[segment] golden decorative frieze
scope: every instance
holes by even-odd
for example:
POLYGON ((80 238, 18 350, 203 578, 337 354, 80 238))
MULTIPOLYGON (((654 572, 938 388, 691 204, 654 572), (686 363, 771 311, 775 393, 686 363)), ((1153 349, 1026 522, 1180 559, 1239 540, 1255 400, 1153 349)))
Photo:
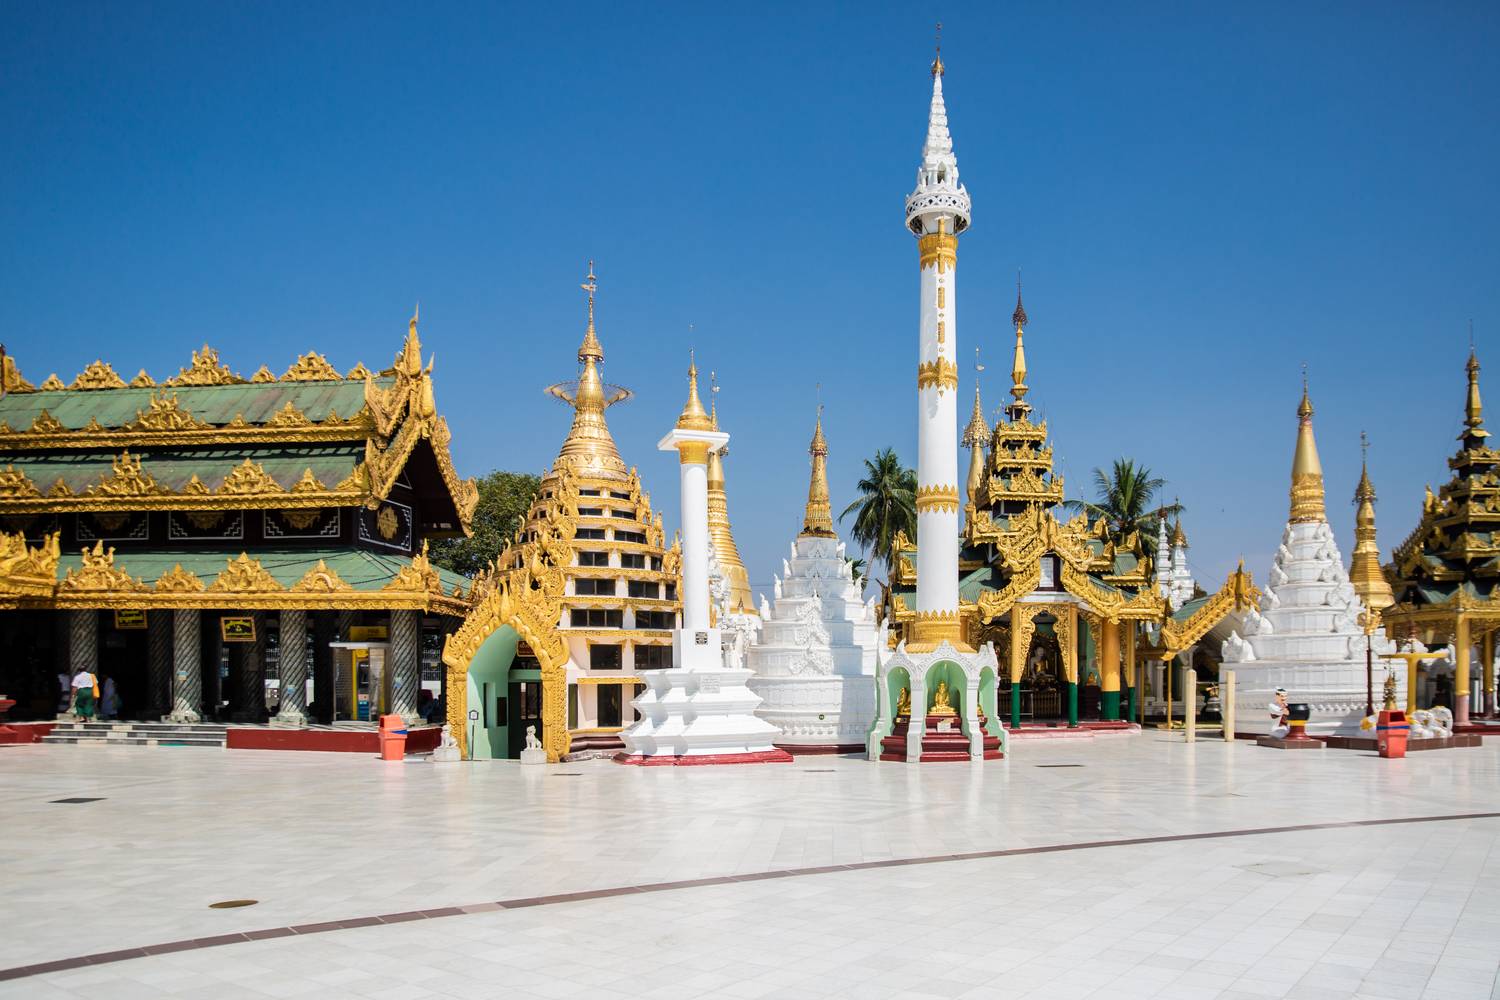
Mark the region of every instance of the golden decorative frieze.
POLYGON ((58 593, 75 595, 100 592, 135 593, 146 590, 145 584, 114 565, 114 548, 104 549, 102 541, 96 543, 92 550, 86 548, 82 550, 82 567, 77 570, 70 568, 57 586, 58 593))
POLYGON ((179 562, 172 569, 165 572, 158 578, 153 589, 159 594, 192 594, 205 592, 206 587, 202 580, 190 571, 185 570, 179 562))
POLYGON ((921 236, 918 241, 920 268, 924 270, 935 265, 940 275, 955 266, 958 240, 956 235, 939 232, 921 236))
POLYGON ((227 475, 216 492, 221 495, 249 495, 284 492, 282 487, 267 473, 262 465, 247 458, 227 475))
POLYGON ((46 537, 40 546, 28 545, 23 534, 0 534, 0 606, 13 607, 22 599, 50 596, 56 583, 56 573, 60 558, 60 533, 54 532, 46 537))
MULTIPOLYGON (((148 410, 137 410, 136 420, 126 426, 126 431, 139 432, 172 432, 210 427, 207 423, 199 420, 181 406, 176 393, 152 394, 148 410)), ((100 435, 105 430, 96 424, 87 429, 92 439, 100 435)))
POLYGON ((41 494, 37 487, 26 475, 24 471, 18 470, 12 465, 8 465, 4 470, 0 470, 0 499, 25 499, 38 498, 41 494))
POLYGON ((324 560, 320 559, 317 565, 308 570, 300 580, 290 588, 294 592, 328 593, 353 590, 334 570, 329 568, 324 560))
POLYGON ((64 426, 44 408, 33 421, 29 429, 32 434, 50 434, 64 431, 64 426))
POLYGON ((126 384, 110 365, 100 360, 96 360, 85 368, 67 388, 71 390, 94 390, 124 388, 126 384))
POLYGON ((128 451, 123 451, 112 463, 112 473, 107 476, 102 475, 98 483, 87 487, 84 495, 117 498, 134 498, 161 495, 169 491, 161 487, 151 475, 143 471, 140 457, 132 458, 128 451))
POLYGON ((935 361, 919 363, 917 383, 919 391, 931 387, 936 387, 940 393, 947 389, 956 389, 958 385, 957 369, 955 363, 946 357, 940 356, 935 361))
POLYGON ((331 366, 325 357, 313 350, 303 355, 280 377, 280 381, 300 382, 305 381, 341 381, 343 376, 331 366))
POLYGON ((916 492, 914 505, 918 514, 930 511, 957 513, 959 503, 957 487, 950 485, 932 485, 920 487, 916 492))
POLYGON ((280 591, 285 589, 263 566, 258 559, 252 559, 246 552, 242 552, 237 558, 228 560, 226 568, 218 574, 208 588, 208 592, 238 594, 257 592, 280 591))
POLYGON ((1290 522, 1317 522, 1326 520, 1324 500, 1324 483, 1321 473, 1294 475, 1290 493, 1291 512, 1290 522))
POLYGON ((312 425, 312 421, 289 400, 271 418, 267 420, 265 426, 279 428, 300 428, 312 425))
POLYGON ((221 363, 217 352, 205 344, 201 351, 193 351, 191 365, 180 369, 178 375, 166 380, 161 384, 168 386, 190 386, 242 384, 245 380, 232 372, 227 366, 221 363))

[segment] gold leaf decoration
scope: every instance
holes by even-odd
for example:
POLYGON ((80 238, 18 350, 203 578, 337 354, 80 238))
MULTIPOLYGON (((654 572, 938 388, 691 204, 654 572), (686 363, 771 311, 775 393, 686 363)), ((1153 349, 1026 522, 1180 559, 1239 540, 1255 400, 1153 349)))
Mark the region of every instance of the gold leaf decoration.
POLYGON ((281 381, 338 381, 343 378, 329 363, 326 358, 316 352, 310 351, 300 357, 281 377, 281 381))
POLYGON ((283 428, 296 428, 308 426, 312 423, 289 399, 283 407, 279 410, 266 422, 267 426, 283 428))
POLYGON ((245 495, 284 492, 281 486, 264 470, 263 466, 247 458, 226 477, 216 492, 225 495, 245 495))
POLYGON ((195 472, 184 486, 181 492, 186 495, 207 495, 212 491, 206 486, 195 472))
POLYGON ((92 496, 125 497, 137 497, 163 494, 170 492, 158 485, 150 474, 142 470, 140 457, 132 458, 127 449, 112 462, 112 474, 107 476, 101 475, 100 482, 87 488, 86 494, 92 496))
POLYGON ((221 593, 248 593, 270 591, 280 591, 285 590, 265 569, 258 559, 251 559, 247 553, 242 552, 237 558, 228 560, 225 570, 221 571, 214 581, 208 588, 208 592, 221 593))
POLYGON ((348 380, 362 380, 374 377, 368 368, 360 362, 345 375, 348 380))
POLYGON ((39 391, 60 391, 67 387, 55 373, 51 373, 43 382, 39 387, 39 391))
POLYGON ((136 388, 145 387, 154 387, 156 384, 153 378, 142 368, 130 382, 129 385, 136 388))
POLYGON ((114 548, 105 549, 102 542, 97 542, 92 550, 86 548, 82 550, 82 567, 76 570, 70 568, 58 585, 58 592, 63 593, 137 592, 147 589, 142 582, 132 577, 123 569, 114 565, 114 548))
POLYGON ((326 487, 313 473, 311 469, 307 468, 299 479, 292 487, 290 493, 313 493, 326 491, 326 487))
POLYGON ((348 583, 341 579, 335 571, 326 566, 325 560, 320 559, 317 565, 311 569, 290 589, 294 592, 331 593, 341 591, 348 591, 353 589, 348 583))
POLYGON ((62 476, 58 476, 48 491, 47 496, 50 498, 66 498, 74 495, 72 491, 65 481, 62 476))
POLYGON ((205 585, 195 574, 186 570, 178 562, 171 570, 164 572, 156 582, 154 588, 157 592, 179 594, 196 593, 205 591, 205 585))
POLYGON ((216 351, 205 344, 201 351, 193 351, 191 364, 187 367, 180 369, 179 374, 167 380, 163 384, 169 386, 212 386, 234 384, 241 384, 245 381, 229 369, 227 365, 222 364, 216 351))
POLYGON ((52 434, 61 433, 65 430, 64 425, 47 410, 43 409, 30 426, 29 431, 34 434, 52 434))
POLYGON ((25 393, 35 391, 35 387, 23 377, 13 357, 6 354, 3 363, 3 367, 0 367, 0 388, 5 392, 25 393))
POLYGON ((132 431, 173 431, 209 427, 208 423, 199 420, 181 406, 176 393, 153 394, 148 409, 144 411, 138 410, 136 420, 127 425, 126 429, 132 431))
POLYGON ((40 497, 40 492, 36 485, 28 478, 24 471, 18 470, 12 465, 8 465, 5 469, 0 471, 0 499, 30 499, 40 497))
POLYGON ((92 390, 124 388, 125 383, 110 365, 100 360, 96 360, 85 368, 67 388, 74 390, 92 390))
POLYGON ((276 377, 272 371, 266 365, 262 364, 252 376, 250 381, 257 384, 270 383, 276 381, 276 377))

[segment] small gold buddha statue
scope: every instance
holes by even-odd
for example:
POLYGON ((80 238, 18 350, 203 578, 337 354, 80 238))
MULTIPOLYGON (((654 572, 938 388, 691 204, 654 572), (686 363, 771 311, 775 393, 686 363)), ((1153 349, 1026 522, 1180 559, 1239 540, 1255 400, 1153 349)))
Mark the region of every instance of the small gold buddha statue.
POLYGON ((928 710, 928 714, 934 716, 956 716, 957 712, 951 705, 949 699, 949 686, 946 680, 940 682, 936 690, 932 707, 928 710))
POLYGON ((909 688, 904 688, 899 692, 895 715, 899 718, 909 718, 911 714, 911 696, 909 688))

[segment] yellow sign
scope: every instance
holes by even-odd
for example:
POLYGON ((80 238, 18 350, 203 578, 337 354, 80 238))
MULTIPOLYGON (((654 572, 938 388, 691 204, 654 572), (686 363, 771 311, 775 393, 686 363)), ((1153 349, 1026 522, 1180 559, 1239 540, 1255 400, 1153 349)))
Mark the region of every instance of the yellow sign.
POLYGON ((144 610, 134 609, 114 610, 114 629, 119 630, 142 630, 147 628, 147 616, 144 610))
POLYGON ((386 626, 380 625, 378 626, 351 626, 349 630, 349 641, 358 642, 374 642, 388 640, 388 630, 386 626))
POLYGON ((250 616, 228 617, 221 617, 221 636, 223 642, 254 642, 256 637, 254 618, 250 616))

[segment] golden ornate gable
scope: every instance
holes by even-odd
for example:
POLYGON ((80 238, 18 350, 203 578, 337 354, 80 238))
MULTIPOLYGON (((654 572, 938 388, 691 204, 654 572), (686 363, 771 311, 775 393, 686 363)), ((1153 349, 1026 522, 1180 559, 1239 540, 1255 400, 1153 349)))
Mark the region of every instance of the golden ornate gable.
POLYGON ((82 568, 75 570, 70 568, 63 579, 56 585, 59 594, 78 594, 88 592, 137 592, 146 590, 145 584, 114 565, 114 548, 104 549, 102 541, 96 543, 92 550, 82 549, 82 568))
POLYGON ((338 575, 336 571, 329 568, 324 560, 320 559, 317 565, 308 570, 300 580, 290 588, 294 592, 332 593, 354 589, 338 575))
POLYGON ((238 558, 229 560, 225 569, 220 572, 208 589, 209 593, 226 593, 237 594, 270 591, 280 591, 285 589, 264 568, 258 559, 253 559, 243 551, 238 558))
POLYGON ((85 368, 67 388, 74 390, 91 390, 124 388, 126 384, 110 365, 100 360, 96 360, 85 368))
POLYGON ((316 352, 310 351, 300 357, 281 377, 280 381, 341 381, 342 377, 338 371, 331 366, 325 357, 316 352))
POLYGON ((0 533, 0 606, 14 607, 20 599, 50 596, 57 581, 56 574, 60 559, 60 533, 54 532, 46 537, 40 546, 30 546, 21 534, 0 533))
POLYGON ((205 344, 201 351, 193 351, 191 365, 179 370, 179 374, 168 379, 162 384, 169 386, 192 386, 242 384, 245 380, 231 371, 228 366, 221 363, 217 351, 205 344))
POLYGON ((128 451, 124 451, 112 462, 112 473, 107 476, 101 475, 99 483, 91 485, 85 491, 86 495, 117 498, 164 495, 170 491, 159 485, 151 475, 142 471, 140 457, 133 458, 128 451))
MULTIPOLYGON (((137 410, 137 419, 126 426, 127 430, 139 432, 167 432, 205 428, 211 425, 196 418, 180 404, 176 393, 152 394, 148 410, 137 410)), ((95 435, 104 429, 92 429, 95 435)))

